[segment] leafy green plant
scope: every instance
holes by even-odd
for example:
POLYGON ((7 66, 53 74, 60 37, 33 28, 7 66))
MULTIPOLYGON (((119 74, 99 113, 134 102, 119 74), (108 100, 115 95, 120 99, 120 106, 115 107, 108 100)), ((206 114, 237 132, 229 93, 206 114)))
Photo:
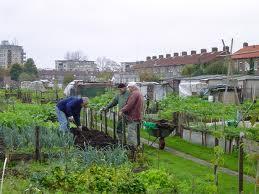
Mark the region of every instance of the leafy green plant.
POLYGON ((145 186, 149 192, 153 191, 157 191, 170 190, 170 193, 178 191, 177 190, 177 183, 176 178, 165 171, 163 170, 152 169, 142 172, 138 175, 139 179, 145 186))
POLYGON ((77 171, 72 171, 69 169, 67 169, 63 166, 57 166, 53 168, 50 172, 46 172, 43 176, 34 176, 33 182, 37 183, 38 182, 40 186, 56 191, 58 190, 78 193, 79 192, 100 193, 104 192, 119 193, 142 193, 146 191, 144 184, 139 181, 135 174, 131 172, 130 168, 127 166, 122 166, 118 168, 111 167, 105 166, 101 166, 93 165, 88 168, 77 171))
POLYGON ((207 101, 205 101, 197 97, 187 97, 183 98, 173 94, 168 96, 164 99, 159 102, 160 111, 159 112, 160 117, 166 119, 171 119, 172 117, 172 113, 177 112, 185 113, 189 114, 194 117, 205 120, 209 121, 214 120, 218 120, 223 118, 226 120, 235 118, 237 109, 238 108, 234 105, 226 105, 222 103, 216 102, 218 103, 211 103, 207 101))
POLYGON ((114 97, 116 93, 115 91, 108 91, 104 94, 99 96, 97 96, 91 99, 89 104, 89 108, 92 108, 94 110, 99 110, 103 107, 107 105, 114 97))
POLYGON ((87 147, 82 153, 83 160, 86 165, 89 166, 94 164, 99 165, 118 166, 128 162, 127 151, 122 147, 108 147, 100 149, 94 148, 90 146, 87 146, 87 147))

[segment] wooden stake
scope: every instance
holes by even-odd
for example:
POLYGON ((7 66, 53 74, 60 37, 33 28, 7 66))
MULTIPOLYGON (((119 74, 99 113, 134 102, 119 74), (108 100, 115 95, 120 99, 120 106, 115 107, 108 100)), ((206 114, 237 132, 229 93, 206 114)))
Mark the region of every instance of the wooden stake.
POLYGON ((244 157, 243 144, 243 137, 240 137, 239 153, 239 159, 238 157, 239 163, 238 170, 239 174, 238 178, 239 182, 239 193, 242 193, 243 191, 243 161, 244 157))
POLYGON ((256 175, 256 185, 255 192, 256 194, 259 190, 259 156, 257 153, 258 159, 257 157, 257 162, 256 175))
POLYGON ((114 110, 113 115, 113 138, 116 139, 116 113, 114 110))
POLYGON ((35 129, 35 160, 38 161, 40 160, 40 130, 39 126, 36 126, 35 129))
POLYGON ((126 126, 125 119, 126 118, 122 117, 122 126, 123 130, 122 128, 123 132, 123 144, 126 145, 127 144, 126 137, 126 126))
POLYGON ((94 110, 90 109, 90 129, 94 128, 93 127, 93 111, 94 110))
POLYGON ((104 120, 105 123, 105 134, 108 134, 108 130, 107 121, 107 112, 105 110, 105 119, 104 117, 105 121, 104 120))
POLYGON ((100 123, 101 121, 100 127, 101 133, 103 130, 103 112, 101 112, 100 115, 100 123))
POLYGON ((95 118, 95 124, 96 128, 94 129, 98 130, 98 118, 97 111, 95 111, 95 116, 96 120, 95 118))
POLYGON ((88 127, 88 109, 86 109, 85 114, 85 126, 88 127))
POLYGON ((140 146, 140 123, 138 123, 137 126, 137 146, 140 146))

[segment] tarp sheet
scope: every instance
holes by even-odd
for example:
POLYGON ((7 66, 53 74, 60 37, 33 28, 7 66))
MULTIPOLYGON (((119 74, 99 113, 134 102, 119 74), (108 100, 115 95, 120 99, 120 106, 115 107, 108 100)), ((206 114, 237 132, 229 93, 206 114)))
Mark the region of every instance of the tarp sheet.
POLYGON ((188 96, 192 96, 193 94, 194 93, 200 94, 199 93, 202 88, 204 88, 209 87, 207 86, 209 85, 203 82, 197 81, 191 81, 187 80, 189 81, 181 81, 181 83, 179 85, 179 96, 184 97, 188 96))

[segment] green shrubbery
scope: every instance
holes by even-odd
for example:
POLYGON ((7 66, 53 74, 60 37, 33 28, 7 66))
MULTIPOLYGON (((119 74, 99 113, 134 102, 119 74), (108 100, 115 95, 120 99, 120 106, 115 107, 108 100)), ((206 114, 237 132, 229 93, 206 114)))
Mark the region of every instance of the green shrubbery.
POLYGON ((164 191, 177 192, 177 185, 178 181, 174 177, 163 170, 149 170, 136 174, 132 172, 130 166, 126 165, 115 168, 115 167, 92 165, 92 166, 81 171, 68 171, 63 167, 59 166, 52 169, 51 172, 47 172, 44 176, 40 176, 36 181, 42 186, 49 189, 54 190, 59 190, 71 192, 87 192, 91 193, 95 192, 97 193, 101 192, 122 193, 149 193, 157 191, 164 191))

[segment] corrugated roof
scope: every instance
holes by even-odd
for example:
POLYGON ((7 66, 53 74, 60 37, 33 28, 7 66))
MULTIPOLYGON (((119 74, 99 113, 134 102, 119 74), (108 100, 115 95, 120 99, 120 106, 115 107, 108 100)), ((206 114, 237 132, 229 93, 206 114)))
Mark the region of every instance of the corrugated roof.
POLYGON ((253 46, 248 46, 243 48, 239 50, 233 54, 232 54, 231 58, 234 59, 242 59, 257 58, 259 57, 259 45, 251 45, 253 46))

